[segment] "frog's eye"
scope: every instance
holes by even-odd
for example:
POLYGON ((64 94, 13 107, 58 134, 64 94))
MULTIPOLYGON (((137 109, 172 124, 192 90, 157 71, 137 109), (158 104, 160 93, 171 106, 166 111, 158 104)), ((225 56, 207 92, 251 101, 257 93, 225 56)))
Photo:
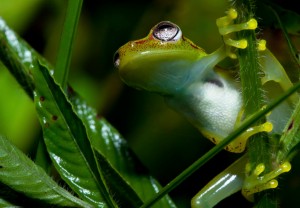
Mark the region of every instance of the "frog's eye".
POLYGON ((162 22, 160 22, 153 30, 153 36, 157 39, 163 41, 176 41, 180 39, 182 35, 182 33, 179 27, 176 25, 170 22, 166 21, 162 22))

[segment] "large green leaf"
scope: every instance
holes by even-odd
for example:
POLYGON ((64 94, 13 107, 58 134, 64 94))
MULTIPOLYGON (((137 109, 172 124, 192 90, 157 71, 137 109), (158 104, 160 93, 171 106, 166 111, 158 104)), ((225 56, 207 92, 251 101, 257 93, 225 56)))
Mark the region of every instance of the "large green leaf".
MULTIPOLYGON (((37 109, 39 111, 50 154, 53 158, 57 158, 55 155, 64 152, 67 157, 62 163, 56 164, 57 169, 61 171, 68 176, 76 176, 67 174, 70 165, 73 172, 76 163, 75 171, 80 173, 83 168, 82 164, 78 164, 78 160, 83 160, 89 169, 91 176, 94 172, 96 166, 91 152, 86 156, 83 151, 90 151, 89 141, 86 138, 85 132, 70 104, 66 99, 60 88, 54 82, 48 71, 43 66, 40 71, 35 71, 40 67, 32 59, 37 59, 49 69, 53 68, 38 54, 3 23, 0 26, 0 58, 6 66, 30 96, 31 95, 35 81, 38 88, 39 88, 35 94, 37 109), (75 157, 69 155, 72 153, 65 151, 71 148, 69 143, 62 140, 68 133, 72 134, 66 139, 71 141, 73 148, 77 147, 81 155, 75 157), (83 140, 77 141, 74 137, 79 137, 83 133, 83 140), (50 136, 54 138, 54 142, 50 140, 50 136), (91 161, 84 160, 84 158, 89 158, 91 161), (33 74, 35 80, 31 79, 33 74), (65 123, 60 126, 61 122, 65 123)), ((77 113, 83 121, 87 129, 89 137, 92 142, 92 146, 95 151, 98 165, 100 165, 100 173, 106 181, 105 185, 108 185, 115 197, 122 205, 134 207, 141 203, 139 197, 144 201, 150 198, 162 188, 157 181, 148 174, 144 172, 137 171, 137 164, 133 158, 126 142, 113 127, 112 127, 103 119, 98 118, 95 110, 90 107, 76 96, 71 93, 71 99, 77 113)), ((174 203, 167 197, 166 197, 158 203, 156 207, 175 207, 174 203)), ((76 181, 71 181, 69 185, 76 190, 78 184, 71 184, 76 181)), ((86 180, 82 182, 93 183, 86 180)), ((60 162, 58 159, 53 161, 60 162)), ((97 175, 96 179, 100 178, 97 175)))
MULTIPOLYGON (((75 207, 91 207, 88 204, 75 197, 68 192, 64 189, 58 186, 56 182, 51 179, 45 172, 43 169, 36 165, 23 153, 19 149, 14 146, 4 137, 0 137, 0 181, 13 189, 26 195, 27 196, 40 200, 52 205, 75 207)), ((3 200, 2 203, 6 203, 3 200)))
MULTIPOLYGON (((105 178, 110 187, 118 197, 122 197, 124 200, 123 202, 134 200, 134 196, 126 186, 125 182, 131 186, 142 200, 146 201, 153 197, 161 188, 159 183, 145 171, 141 171, 142 169, 130 150, 127 143, 118 132, 115 128, 114 128, 103 118, 99 117, 94 109, 89 106, 77 96, 74 92, 70 91, 70 99, 74 105, 76 111, 86 125, 89 137, 93 147, 96 151, 97 158, 105 178), (117 180, 120 183, 116 183, 117 180)), ((177 207, 167 195, 155 205, 153 207, 161 208, 166 207, 177 207)), ((137 205, 140 204, 137 202, 131 202, 137 205)))
POLYGON ((71 104, 67 100, 59 86, 55 83, 48 70, 44 66, 40 65, 40 67, 32 70, 32 73, 35 85, 34 98, 36 108, 43 131, 43 136, 50 156, 56 168, 61 176, 74 191, 82 198, 95 205, 100 207, 113 206, 111 201, 112 201, 99 175, 91 146, 84 127, 81 121, 73 111, 71 104))
MULTIPOLYGON (((102 119, 98 119, 95 111, 87 105, 75 105, 78 114, 83 116, 82 118, 88 128, 89 136, 92 140, 92 145, 96 152, 96 156, 100 171, 105 181, 105 185, 109 186, 109 189, 122 207, 139 207, 143 203, 129 185, 135 185, 136 193, 144 193, 140 195, 146 200, 155 194, 159 188, 158 183, 152 178, 136 172, 136 169, 126 143, 114 129, 102 119), (119 169, 120 173, 115 170, 119 169), (114 164, 114 169, 111 164, 114 164)), ((34 97, 37 102, 37 109, 42 111, 40 116, 44 126, 44 136, 47 147, 49 149, 50 155, 55 154, 54 158, 57 158, 57 155, 61 155, 68 164, 72 164, 68 157, 64 157, 63 153, 68 148, 67 152, 74 151, 69 149, 71 145, 69 141, 68 144, 59 144, 63 137, 71 138, 76 137, 83 138, 85 131, 84 127, 73 111, 71 105, 67 101, 61 90, 49 74, 46 68, 40 67, 41 73, 37 71, 32 72, 35 79, 37 73, 40 77, 34 81, 45 88, 41 93, 35 93, 34 97), (55 112, 53 104, 60 106, 60 112, 55 112), (67 124, 61 123, 58 127, 59 120, 67 124), (45 92, 51 90, 51 95, 45 92), (48 82, 43 82, 44 78, 48 82), (66 130, 64 126, 68 128, 66 130), (62 117, 63 119, 58 119, 62 117), (54 138, 59 138, 58 140, 54 138)), ((168 197, 161 202, 157 207, 175 207, 168 197)), ((86 144, 81 143, 80 139, 78 146, 85 146, 90 145, 86 137, 86 144)), ((72 171, 72 167, 63 163, 65 167, 68 171, 72 171)), ((82 154, 90 150, 82 149, 82 154)), ((77 176, 81 175, 76 172, 77 176)), ((80 102, 72 102, 78 104, 80 102)), ((91 161, 93 158, 89 158, 91 161)))

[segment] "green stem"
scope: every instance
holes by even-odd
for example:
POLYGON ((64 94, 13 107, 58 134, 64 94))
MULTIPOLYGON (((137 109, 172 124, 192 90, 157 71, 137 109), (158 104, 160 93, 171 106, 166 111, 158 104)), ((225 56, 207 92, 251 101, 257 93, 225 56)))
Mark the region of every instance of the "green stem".
POLYGON ((60 84, 63 89, 66 89, 68 78, 69 69, 70 61, 71 59, 75 36, 79 19, 83 0, 68 0, 68 2, 65 21, 61 37, 60 44, 57 57, 55 71, 54 75, 56 80, 60 84))
MULTIPOLYGON (((238 56, 240 67, 240 76, 242 87, 242 92, 244 107, 245 117, 251 116, 261 109, 265 103, 264 104, 263 97, 263 93, 261 80, 259 75, 262 71, 259 63, 259 56, 257 48, 257 42, 255 34, 255 31, 250 30, 246 31, 242 31, 237 34, 238 39, 246 39, 248 43, 248 47, 246 49, 242 49, 238 51, 238 56)), ((266 167, 266 171, 271 170, 271 157, 268 142, 268 138, 266 133, 260 133, 255 135, 250 138, 248 143, 249 161, 253 170, 259 163, 264 163, 266 167)), ((235 2, 235 8, 237 9, 239 16, 237 20, 237 23, 245 22, 254 16, 253 10, 255 1, 249 0, 239 0, 235 2)), ((267 197, 267 195, 270 196, 269 190, 262 194, 255 194, 256 201, 256 205, 259 206, 260 201, 264 203, 264 207, 269 207, 273 204, 272 199, 267 197)), ((254 125, 259 125, 266 121, 264 117, 254 125)))

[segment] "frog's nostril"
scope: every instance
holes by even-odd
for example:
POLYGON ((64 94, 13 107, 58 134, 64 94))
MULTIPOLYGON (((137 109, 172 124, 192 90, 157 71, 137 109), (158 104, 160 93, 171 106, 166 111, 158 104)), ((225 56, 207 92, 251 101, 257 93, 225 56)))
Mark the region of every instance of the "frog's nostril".
POLYGON ((117 69, 119 67, 120 61, 120 56, 118 50, 114 55, 113 62, 114 60, 114 65, 117 69))

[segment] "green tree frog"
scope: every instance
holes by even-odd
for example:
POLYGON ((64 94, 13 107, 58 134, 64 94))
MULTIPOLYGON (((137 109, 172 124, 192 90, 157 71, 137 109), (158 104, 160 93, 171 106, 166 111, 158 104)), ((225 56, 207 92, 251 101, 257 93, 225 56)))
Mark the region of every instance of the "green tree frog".
MULTIPOLYGON (((168 105, 184 116, 199 129, 202 134, 216 144, 217 144, 230 133, 234 130, 235 125, 240 122, 240 118, 239 114, 242 109, 242 100, 239 83, 235 82, 235 78, 224 70, 216 66, 220 61, 227 57, 226 47, 222 47, 211 54, 207 54, 204 50, 182 35, 182 32, 178 26, 170 22, 165 21, 158 24, 152 28, 148 36, 142 39, 130 42, 121 47, 115 54, 115 66, 119 69, 119 73, 123 81, 130 86, 161 94, 165 99, 168 105)), ((272 128, 269 122, 258 127, 253 127, 227 146, 226 150, 233 152, 240 152, 244 151, 248 137, 260 131, 270 131, 272 128)), ((256 29, 256 22, 252 20, 242 25, 235 25, 234 31, 251 28, 256 29)), ((227 43, 243 49, 248 44, 243 41, 236 41, 226 38, 227 43)))
MULTIPOLYGON (((230 39, 230 34, 241 30, 254 30, 257 26, 256 19, 251 19, 247 22, 240 24, 233 24, 233 20, 238 16, 236 10, 230 9, 226 16, 218 19, 217 24, 225 44, 211 54, 207 54, 204 50, 182 35, 182 32, 178 26, 168 21, 161 22, 153 27, 145 38, 129 42, 117 50, 114 57, 114 63, 119 72, 121 78, 128 86, 149 91, 162 95, 169 106, 189 120, 206 137, 217 144, 234 130, 242 120, 243 104, 239 84, 231 73, 217 66, 218 63, 227 57, 235 58, 235 54, 231 52, 231 48, 247 48, 247 41, 230 39)), ((241 159, 214 180, 208 184, 206 188, 199 192, 192 202, 192 207, 211 207, 222 198, 240 189, 244 180, 243 171, 246 159, 241 159), (226 189, 227 185, 231 183, 231 187, 226 189), (218 182, 220 187, 214 188, 218 182), (233 178, 228 182, 229 177, 233 178)), ((292 85, 284 70, 277 61, 269 51, 264 50, 262 64, 274 64, 274 71, 265 66, 263 84, 271 80, 278 82, 284 90, 292 85)), ((252 135, 263 131, 270 132, 273 126, 269 121, 259 126, 252 127, 224 148, 231 152, 239 153, 245 150, 247 139, 252 135)), ((287 169, 282 170, 260 181, 256 180, 262 171, 259 168, 250 184, 260 184, 254 188, 244 189, 247 195, 272 187, 268 182, 287 169)), ((266 44, 262 44, 258 46, 263 50, 266 44)))

